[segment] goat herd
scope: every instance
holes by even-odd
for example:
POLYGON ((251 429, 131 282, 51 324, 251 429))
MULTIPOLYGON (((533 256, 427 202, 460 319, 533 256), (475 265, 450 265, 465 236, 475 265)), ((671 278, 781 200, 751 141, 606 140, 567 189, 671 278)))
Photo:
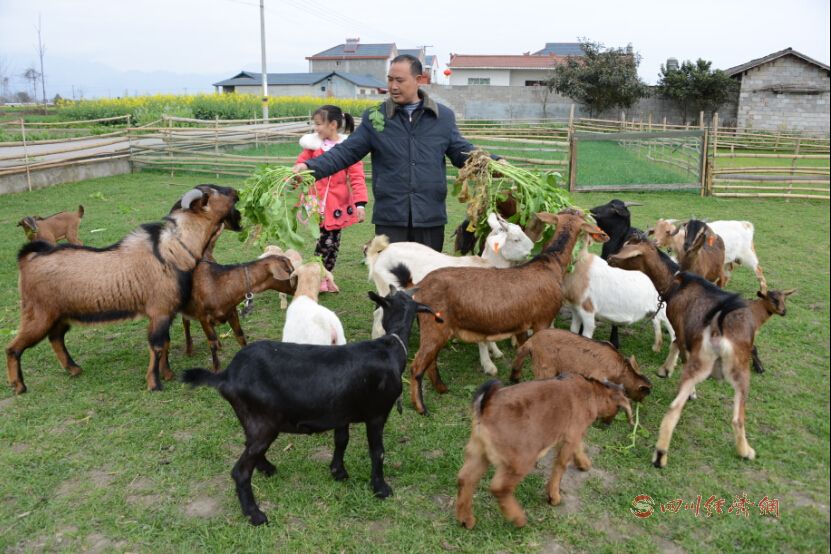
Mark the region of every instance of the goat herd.
POLYGON ((764 371, 753 344, 758 329, 773 314, 785 315, 785 299, 795 291, 768 290, 753 247, 753 225, 747 222, 658 221, 650 236, 630 226, 629 204, 616 200, 590 210, 596 225, 578 210, 536 214, 535 226, 553 225, 555 234, 539 255, 527 262, 536 234, 493 215, 482 255, 447 256, 415 243, 391 243, 380 235, 365 246, 366 264, 378 291, 368 295, 377 306, 371 340, 347 344, 338 316, 317 303, 320 290, 338 291, 331 274, 314 262, 305 264, 297 253, 270 246, 258 260, 230 266, 215 263, 211 250, 223 229, 241 230, 235 189, 201 184, 178 200, 162 222, 142 225, 116 244, 102 249, 82 246, 76 236, 83 208, 43 219, 28 217, 20 222, 30 240, 18 253, 21 318, 18 333, 6 349, 9 382, 17 394, 26 392, 20 361, 23 352, 47 336, 62 366, 73 376, 82 372, 65 347, 64 338, 72 322, 95 323, 147 316, 150 357, 146 377, 149 390, 174 377, 168 362, 170 326, 177 312, 183 314, 188 354, 191 350, 188 319, 199 320, 209 341, 214 371, 195 369, 184 371, 183 382, 214 387, 232 406, 245 431, 245 449, 231 472, 243 512, 255 526, 268 521, 254 499, 251 482, 254 469, 271 476, 275 470, 265 454, 279 433, 317 433, 334 429, 335 448, 329 470, 336 481, 348 478, 344 457, 351 423, 365 422, 371 461, 371 485, 376 497, 385 498, 393 492, 384 479, 383 429, 393 406, 400 401, 412 322, 419 318, 419 346, 411 365, 410 398, 418 413, 427 414, 421 384, 425 372, 439 394, 448 390, 438 371, 437 356, 451 338, 478 343, 483 371, 496 375, 491 357, 502 356, 494 341, 515 337, 518 346, 510 381, 519 382, 525 358, 531 357, 535 380, 504 387, 492 379, 474 394, 471 433, 459 475, 455 518, 468 529, 475 525, 471 496, 490 464, 497 467, 490 488, 506 518, 521 528, 527 520, 512 492, 548 449, 558 448, 547 489, 550 504, 560 503, 560 481, 569 462, 585 472, 591 465, 582 441, 587 429, 597 419, 610 423, 622 408, 632 422, 630 400, 642 401, 652 388, 634 358, 619 354, 616 326, 610 343, 591 340, 597 318, 622 326, 651 317, 655 330, 654 350, 660 351, 662 323, 672 338, 669 355, 657 373, 669 378, 680 354, 685 362, 679 390, 663 420, 653 458, 655 467, 666 467, 670 439, 687 399, 695 396, 695 386, 709 376, 727 379, 735 391, 732 424, 739 456, 754 459, 744 428, 751 358, 757 371, 764 371), (287 311, 282 341, 261 340, 248 345, 239 323, 236 305, 267 289, 295 296, 287 311), (734 262, 752 267, 760 282, 759 298, 749 301, 722 289, 734 262), (225 370, 220 372, 215 324, 228 321, 242 347, 225 370), (562 306, 572 313, 571 332, 550 328, 562 306), (604 243, 600 258, 586 251, 592 241, 604 243), (657 247, 673 248, 678 263, 657 247), (54 243, 65 236, 71 244, 54 243))

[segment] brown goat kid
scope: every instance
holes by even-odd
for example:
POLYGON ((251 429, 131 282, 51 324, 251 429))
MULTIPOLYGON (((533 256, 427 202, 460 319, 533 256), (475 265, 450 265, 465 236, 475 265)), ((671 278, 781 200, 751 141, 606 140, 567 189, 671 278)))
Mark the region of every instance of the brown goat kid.
POLYGON ((725 246, 722 238, 713 232, 707 224, 699 220, 689 220, 682 228, 686 230, 682 248, 678 252, 679 263, 682 271, 688 271, 701 276, 708 281, 715 283, 718 287, 723 287, 727 281, 727 277, 724 271, 725 253, 725 246))
POLYGON ((651 381, 640 372, 634 354, 627 359, 614 348, 611 343, 590 339, 565 330, 551 328, 542 330, 534 334, 518 349, 512 366, 511 381, 515 383, 520 380, 523 364, 529 355, 532 359, 532 368, 535 380, 555 377, 565 372, 574 373, 601 381, 607 380, 623 386, 628 398, 640 402, 651 392, 651 381))
POLYGON ((749 365, 755 338, 760 326, 774 313, 785 313, 784 300, 794 291, 760 293, 760 300, 748 304, 737 295, 726 292, 696 275, 678 271, 679 267, 650 241, 633 239, 626 243, 621 251, 609 259, 610 265, 625 269, 642 271, 647 274, 666 303, 667 315, 676 333, 666 365, 659 370, 659 374, 669 375, 680 351, 685 361, 679 391, 662 421, 652 464, 659 468, 667 466, 669 443, 685 404, 695 390, 695 386, 710 376, 725 377, 734 389, 734 407, 732 423, 737 451, 740 457, 752 460, 756 454, 747 442, 745 430, 745 413, 750 381, 749 365))
POLYGON ((471 435, 465 449, 465 462, 458 475, 458 491, 456 503, 456 518, 466 529, 472 529, 476 522, 472 509, 472 498, 478 483, 491 464, 497 467, 489 489, 497 500, 504 517, 519 527, 523 527, 527 521, 524 511, 514 496, 514 490, 540 459, 552 448, 558 448, 547 487, 549 504, 557 506, 560 502, 560 482, 568 464, 572 462, 581 471, 590 470, 591 462, 584 450, 583 439, 589 426, 598 418, 609 424, 622 408, 632 423, 631 405, 620 386, 574 375, 562 374, 558 378, 527 382, 504 388, 495 380, 482 385, 474 396, 471 435))
POLYGON ((561 307, 563 275, 571 262, 574 247, 582 233, 590 234, 596 242, 605 242, 609 238, 602 230, 585 220, 581 211, 565 210, 557 214, 543 213, 537 214, 538 220, 556 227, 555 235, 540 255, 521 266, 506 268, 451 267, 431 271, 419 284, 414 297, 417 301, 431 306, 444 319, 442 323, 419 315, 420 333, 420 346, 412 364, 412 378, 410 382, 411 399, 418 413, 426 414, 421 383, 426 370, 437 392, 443 393, 448 391, 437 370, 437 355, 453 335, 465 342, 475 343, 500 340, 514 336, 521 345, 527 337, 526 330, 537 332, 549 327, 561 307))
POLYGON ((161 222, 143 225, 116 244, 102 249, 71 245, 51 245, 43 241, 36 241, 23 246, 18 255, 21 315, 18 333, 6 349, 8 380, 18 395, 26 391, 20 364, 23 352, 47 336, 62 366, 74 376, 82 371, 67 351, 64 339, 71 322, 100 323, 146 316, 149 320, 148 337, 150 357, 146 378, 150 390, 161 390, 160 372, 165 379, 173 379, 167 359, 169 347, 169 327, 174 316, 185 304, 190 296, 193 270, 207 246, 223 224, 234 230, 240 230, 240 214, 235 205, 239 197, 234 189, 212 185, 201 185, 183 195, 181 206, 161 222))
POLYGON ((30 241, 41 240, 56 244, 60 239, 66 239, 69 243, 77 245, 83 244, 78 237, 80 222, 84 214, 84 207, 80 204, 77 212, 63 211, 44 218, 37 216, 27 216, 20 220, 17 225, 23 228, 26 238, 30 241))
MULTIPOLYGON (((293 268, 291 261, 283 256, 270 255, 244 264, 224 265, 205 260, 200 261, 193 273, 193 284, 190 300, 182 311, 183 318, 198 320, 209 342, 212 360, 213 371, 217 372, 221 369, 218 355, 219 343, 215 328, 218 323, 229 323, 240 346, 245 346, 247 342, 239 321, 237 305, 250 295, 273 289, 283 293, 294 294, 294 288, 289 281, 293 268)), ((189 326, 185 326, 186 354, 192 355, 192 341, 189 331, 189 326)))

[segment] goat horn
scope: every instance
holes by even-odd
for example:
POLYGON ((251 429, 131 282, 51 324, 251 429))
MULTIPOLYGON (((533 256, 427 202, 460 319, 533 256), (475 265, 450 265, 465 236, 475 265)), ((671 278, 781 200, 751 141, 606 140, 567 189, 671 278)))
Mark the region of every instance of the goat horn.
POLYGON ((636 206, 643 206, 643 204, 639 202, 629 201, 625 201, 624 204, 625 207, 636 206))
POLYGON ((182 198, 181 203, 182 209, 186 210, 190 208, 191 203, 195 200, 202 197, 203 193, 200 189, 192 189, 186 193, 182 198))

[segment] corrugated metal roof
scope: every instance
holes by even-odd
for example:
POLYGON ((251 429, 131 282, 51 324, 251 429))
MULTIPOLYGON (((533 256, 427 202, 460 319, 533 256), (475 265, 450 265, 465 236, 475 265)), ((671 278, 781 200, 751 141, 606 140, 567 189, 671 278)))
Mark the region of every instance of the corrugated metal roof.
MULTIPOLYGON (((369 75, 339 72, 314 72, 310 73, 268 73, 267 78, 268 86, 295 85, 313 85, 330 77, 340 77, 358 86, 374 88, 385 88, 386 84, 369 75)), ((262 86, 261 74, 244 71, 229 79, 215 83, 212 86, 262 86)))
POLYGON ((410 55, 418 59, 421 55, 423 50, 419 49, 399 49, 398 52, 399 55, 410 55))
POLYGON ((792 55, 802 59, 807 62, 815 65, 827 71, 831 69, 829 66, 811 58, 789 47, 783 50, 776 52, 764 57, 752 60, 743 64, 724 70, 728 76, 734 76, 755 67, 787 55, 792 55))
POLYGON ((424 65, 428 67, 435 67, 436 65, 436 56, 434 55, 429 55, 425 57, 425 63, 424 65))
POLYGON ((480 69, 492 68, 507 69, 517 68, 538 69, 550 69, 565 62, 563 58, 556 56, 507 55, 465 55, 457 54, 451 56, 450 62, 447 66, 451 69, 473 68, 480 69))
POLYGON ((318 59, 345 58, 387 58, 391 56, 396 47, 393 42, 388 44, 358 44, 355 52, 348 52, 345 50, 346 44, 341 44, 308 57, 305 59, 312 60, 318 59))
POLYGON ((542 56, 552 54, 556 56, 584 56, 585 53, 579 43, 552 42, 550 43, 546 43, 543 49, 533 53, 533 55, 542 56))

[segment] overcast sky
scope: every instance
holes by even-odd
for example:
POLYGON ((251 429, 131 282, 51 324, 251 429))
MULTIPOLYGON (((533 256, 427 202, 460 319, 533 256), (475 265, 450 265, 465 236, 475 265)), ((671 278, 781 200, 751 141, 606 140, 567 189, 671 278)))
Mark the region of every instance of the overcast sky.
MULTIPOLYGON (((265 0, 267 60, 268 72, 307 72, 309 67, 305 57, 344 42, 346 37, 359 37, 362 43, 396 43, 400 49, 428 45, 427 52, 439 56, 439 73, 445 69, 450 52, 465 54, 518 54, 543 48, 546 42, 575 42, 581 36, 612 46, 632 45, 643 58, 638 72, 647 83, 655 83, 660 66, 667 58, 712 60, 715 67, 724 69, 790 47, 822 62, 829 64, 829 0, 703 0, 689 1, 655 0, 533 1, 529 0, 462 2, 423 0, 407 3, 366 0, 265 0)), ((25 83, 16 77, 36 61, 36 24, 41 14, 48 96, 69 94, 70 87, 86 89, 86 96, 120 96, 125 91, 142 93, 171 88, 170 92, 211 91, 210 83, 243 70, 260 70, 259 0, 0 0, 0 68, 23 89, 25 83), (177 85, 161 85, 158 72, 180 75, 166 76, 177 85), (151 75, 134 73, 109 74, 113 71, 155 73, 151 75), (106 85, 95 76, 107 75, 106 85)))

